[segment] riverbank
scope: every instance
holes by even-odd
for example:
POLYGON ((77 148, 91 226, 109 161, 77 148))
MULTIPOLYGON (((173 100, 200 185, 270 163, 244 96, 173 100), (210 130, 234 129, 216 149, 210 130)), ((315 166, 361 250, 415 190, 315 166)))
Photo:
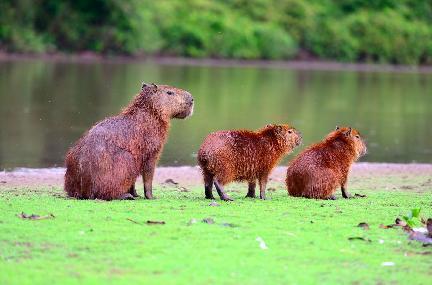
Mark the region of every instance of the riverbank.
POLYGON ((405 65, 344 62, 321 60, 314 57, 291 60, 243 60, 237 59, 203 58, 202 59, 192 58, 160 56, 128 55, 106 55, 90 52, 86 52, 73 54, 57 53, 28 54, 8 53, 0 51, 0 63, 4 62, 13 61, 41 60, 50 62, 85 63, 105 62, 116 63, 132 63, 147 62, 163 65, 209 66, 216 67, 249 67, 272 68, 303 70, 353 71, 360 72, 385 72, 408 73, 432 73, 432 65, 405 65))
MULTIPOLYGON (((432 188, 432 164, 405 164, 383 163, 367 163, 363 162, 354 164, 350 177, 349 189, 357 190, 366 189, 421 191, 430 191, 432 188)), ((8 189, 22 187, 33 189, 37 189, 49 187, 60 188, 63 186, 64 168, 51 168, 41 169, 19 168, 12 171, 6 171, 0 172, 0 189, 8 189)), ((187 166, 180 167, 158 167, 155 173, 154 185, 158 186, 195 187, 201 185, 202 181, 201 175, 199 167, 187 166)), ((280 166, 273 171, 270 177, 269 188, 276 188, 282 191, 286 172, 286 167, 280 166)), ((142 188, 142 182, 140 177, 137 181, 138 187, 142 188)), ((228 188, 241 189, 244 185, 228 187, 228 188)))

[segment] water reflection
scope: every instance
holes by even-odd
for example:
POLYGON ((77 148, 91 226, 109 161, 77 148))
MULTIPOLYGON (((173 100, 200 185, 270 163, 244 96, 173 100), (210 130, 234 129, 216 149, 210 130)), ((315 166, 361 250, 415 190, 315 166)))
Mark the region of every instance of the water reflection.
POLYGON ((81 63, 73 62, 46 62, 38 60, 0 62, 0 168, 61 166, 66 149, 87 129, 96 122, 119 111, 139 89, 141 81, 165 83, 187 89, 194 95, 196 103, 194 116, 187 120, 175 120, 160 163, 164 165, 176 165, 195 164, 194 154, 205 136, 212 131, 220 129, 243 128, 258 128, 268 123, 289 122, 302 131, 305 145, 320 139, 337 125, 351 125, 359 129, 366 137, 369 145, 369 154, 363 160, 370 161, 403 162, 432 162, 432 129, 429 124, 432 118, 432 83, 430 74, 396 73, 374 73, 343 71, 311 71, 274 68, 235 67, 171 66, 145 62, 129 63, 111 62, 81 63))

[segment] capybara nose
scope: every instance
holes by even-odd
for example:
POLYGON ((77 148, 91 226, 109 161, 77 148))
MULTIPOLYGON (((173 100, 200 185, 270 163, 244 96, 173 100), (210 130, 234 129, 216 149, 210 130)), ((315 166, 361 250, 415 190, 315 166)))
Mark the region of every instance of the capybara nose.
POLYGON ((194 101, 194 98, 190 95, 187 100, 187 103, 190 105, 192 105, 194 101))

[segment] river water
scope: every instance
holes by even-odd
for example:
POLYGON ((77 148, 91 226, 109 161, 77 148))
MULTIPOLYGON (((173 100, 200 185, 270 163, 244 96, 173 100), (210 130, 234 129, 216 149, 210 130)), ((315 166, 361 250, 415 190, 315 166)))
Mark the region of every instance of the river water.
MULTIPOLYGON (((369 152, 361 161, 409 163, 414 162, 432 163, 432 73, 372 71, 293 69, 273 66, 215 66, 161 63, 149 61, 59 61, 35 59, 31 60, 10 60, 0 62, 0 169, 11 169, 17 167, 49 167, 62 166, 66 150, 82 133, 96 122, 120 111, 139 90, 142 81, 173 85, 190 91, 195 98, 195 114, 187 120, 173 120, 169 138, 159 164, 169 166, 195 164, 197 151, 203 139, 208 133, 216 130, 241 128, 256 129, 270 123, 291 123, 303 133, 303 148, 310 143, 320 140, 337 125, 341 126, 348 125, 358 129, 368 142, 369 152)), ((290 159, 291 154, 282 163, 290 159)))

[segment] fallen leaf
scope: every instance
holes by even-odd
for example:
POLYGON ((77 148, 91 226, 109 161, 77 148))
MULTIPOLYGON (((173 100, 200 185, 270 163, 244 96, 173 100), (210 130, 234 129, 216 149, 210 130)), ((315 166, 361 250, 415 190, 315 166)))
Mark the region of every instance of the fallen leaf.
POLYGON ((206 218, 201 221, 208 224, 214 224, 215 223, 213 219, 211 218, 206 218))
POLYGON ((256 240, 257 241, 259 242, 259 247, 264 250, 268 249, 268 248, 265 243, 263 239, 261 237, 257 237, 256 240))
POLYGON ((400 218, 396 218, 395 223, 395 225, 404 227, 405 225, 406 227, 407 223, 401 219, 400 218))
POLYGON ((396 264, 393 262, 384 262, 380 265, 385 266, 393 266, 396 264))
POLYGON ((369 230, 369 225, 367 223, 363 222, 362 222, 358 224, 358 227, 360 227, 364 229, 365 230, 369 230))
POLYGON ((157 221, 147 220, 147 225, 161 225, 165 224, 165 221, 157 221))
POLYGON ((423 243, 424 244, 432 244, 432 238, 420 232, 416 232, 414 231, 410 233, 409 238, 411 240, 415 240, 423 243))
POLYGON ((237 225, 230 223, 223 223, 222 226, 229 227, 239 227, 237 225))
POLYGON ((363 237, 348 237, 348 240, 352 241, 355 240, 360 240, 364 241, 371 242, 371 240, 367 238, 363 237))
POLYGON ((212 206, 217 207, 215 206, 220 206, 216 201, 212 201, 209 205, 210 206, 212 206))
POLYGON ((170 178, 168 179, 166 179, 164 183, 167 184, 178 185, 179 183, 170 178))
POLYGON ((185 188, 187 187, 185 187, 181 186, 177 188, 182 192, 190 192, 189 189, 185 188))
POLYGON ((394 224, 388 225, 381 224, 380 223, 379 228, 387 229, 392 228, 395 226, 398 226, 394 224))
POLYGON ((187 225, 191 225, 197 223, 197 220, 194 218, 192 218, 187 224, 187 225))
POLYGON ((56 217, 51 213, 49 215, 43 216, 38 215, 34 214, 29 215, 24 213, 25 212, 20 212, 22 213, 17 215, 17 216, 23 219, 34 220, 36 220, 51 219, 56 217))
POLYGON ((141 225, 141 223, 129 218, 127 218, 125 219, 133 223, 141 225))

